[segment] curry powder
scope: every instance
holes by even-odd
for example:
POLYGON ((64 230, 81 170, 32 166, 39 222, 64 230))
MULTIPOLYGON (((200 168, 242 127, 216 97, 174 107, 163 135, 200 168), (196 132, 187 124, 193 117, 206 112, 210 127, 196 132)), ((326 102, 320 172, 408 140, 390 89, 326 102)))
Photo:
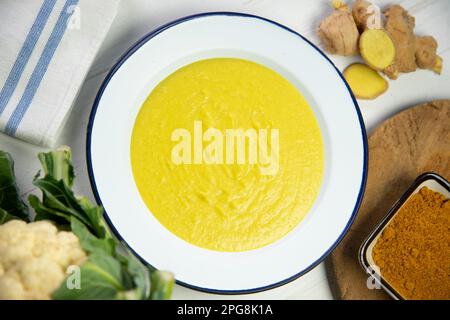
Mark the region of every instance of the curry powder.
POLYGON ((399 210, 383 231, 373 250, 373 258, 375 263, 380 269, 382 277, 405 299, 450 299, 450 200, 445 198, 442 194, 433 191, 424 186, 419 192, 411 196, 399 210))

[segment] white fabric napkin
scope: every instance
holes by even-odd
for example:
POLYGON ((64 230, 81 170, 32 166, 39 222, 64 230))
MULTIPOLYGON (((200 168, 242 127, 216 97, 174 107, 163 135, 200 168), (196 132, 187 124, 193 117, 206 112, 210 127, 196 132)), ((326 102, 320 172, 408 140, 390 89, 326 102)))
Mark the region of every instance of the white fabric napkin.
POLYGON ((32 143, 45 146, 52 146, 61 130, 79 90, 101 44, 116 14, 119 0, 0 0, 0 130, 7 134, 32 143))

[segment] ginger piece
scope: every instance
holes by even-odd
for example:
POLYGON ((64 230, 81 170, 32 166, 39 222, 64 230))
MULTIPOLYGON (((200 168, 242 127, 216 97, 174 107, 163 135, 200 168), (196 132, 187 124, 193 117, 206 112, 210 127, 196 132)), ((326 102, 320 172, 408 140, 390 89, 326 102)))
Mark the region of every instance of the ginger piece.
POLYGON ((394 63, 390 65, 386 68, 383 71, 383 72, 386 76, 392 80, 396 80, 398 78, 399 72, 397 67, 395 63, 394 61, 394 63))
POLYGON ((347 7, 347 6, 343 0, 332 0, 331 3, 332 7, 335 9, 337 9, 347 7))
POLYGON ((320 24, 317 32, 319 37, 323 43, 326 51, 332 54, 337 54, 346 56, 358 54, 358 43, 359 33, 352 15, 348 7, 341 1, 333 1, 333 5, 335 9, 332 14, 325 18, 320 24))
POLYGON ((364 64, 358 63, 354 63, 349 66, 345 69, 343 74, 352 91, 357 98, 362 99, 374 99, 383 93, 388 89, 388 83, 379 73, 368 66, 364 64))
POLYGON ((367 29, 382 29, 383 27, 381 12, 380 8, 368 1, 364 0, 357 0, 353 3, 352 10, 352 14, 356 24, 360 32, 362 32, 367 29))
POLYGON ((360 52, 362 57, 368 65, 377 70, 382 70, 386 68, 391 65, 394 61, 396 54, 396 52, 394 44, 387 32, 382 29, 366 29, 360 37, 359 44, 360 52))
POLYGON ((443 59, 439 56, 437 56, 436 59, 435 64, 431 69, 431 70, 440 75, 442 71, 443 61, 443 59))
POLYGON ((394 5, 385 10, 386 20, 386 29, 391 37, 396 49, 396 55, 395 62, 382 71, 391 79, 396 79, 399 72, 414 72, 418 67, 422 69, 429 69, 439 74, 442 69, 442 58, 436 55, 438 43, 432 36, 427 36, 415 37, 414 32, 415 20, 405 9, 398 5, 394 5))
POLYGON ((431 36, 423 36, 419 37, 416 37, 416 49, 415 53, 416 63, 419 68, 424 69, 431 69, 435 66, 437 57, 436 51, 438 45, 436 40, 431 36))
POLYGON ((395 75, 399 72, 412 72, 416 70, 415 45, 415 37, 414 32, 415 20, 405 9, 398 5, 393 5, 387 9, 384 13, 386 17, 386 23, 385 28, 394 43, 396 50, 396 55, 395 64, 385 73, 388 75, 395 75))

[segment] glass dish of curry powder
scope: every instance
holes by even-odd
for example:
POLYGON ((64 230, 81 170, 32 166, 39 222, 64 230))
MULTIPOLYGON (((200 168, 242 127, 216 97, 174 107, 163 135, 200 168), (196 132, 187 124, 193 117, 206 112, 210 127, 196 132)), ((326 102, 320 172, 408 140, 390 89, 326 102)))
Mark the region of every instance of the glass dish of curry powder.
POLYGON ((448 181, 435 174, 427 174, 419 177, 417 181, 387 215, 361 248, 362 264, 376 271, 381 279, 382 286, 391 296, 401 299, 450 299, 450 201, 449 197, 450 191, 448 181))

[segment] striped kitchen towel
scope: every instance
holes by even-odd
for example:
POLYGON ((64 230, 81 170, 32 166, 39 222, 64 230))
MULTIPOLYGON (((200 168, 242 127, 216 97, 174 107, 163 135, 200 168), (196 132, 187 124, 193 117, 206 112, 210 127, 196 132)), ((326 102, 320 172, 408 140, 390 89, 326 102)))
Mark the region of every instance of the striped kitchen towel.
POLYGON ((0 0, 0 130, 9 135, 38 145, 52 146, 61 130, 79 90, 101 44, 116 14, 119 0, 0 0))

